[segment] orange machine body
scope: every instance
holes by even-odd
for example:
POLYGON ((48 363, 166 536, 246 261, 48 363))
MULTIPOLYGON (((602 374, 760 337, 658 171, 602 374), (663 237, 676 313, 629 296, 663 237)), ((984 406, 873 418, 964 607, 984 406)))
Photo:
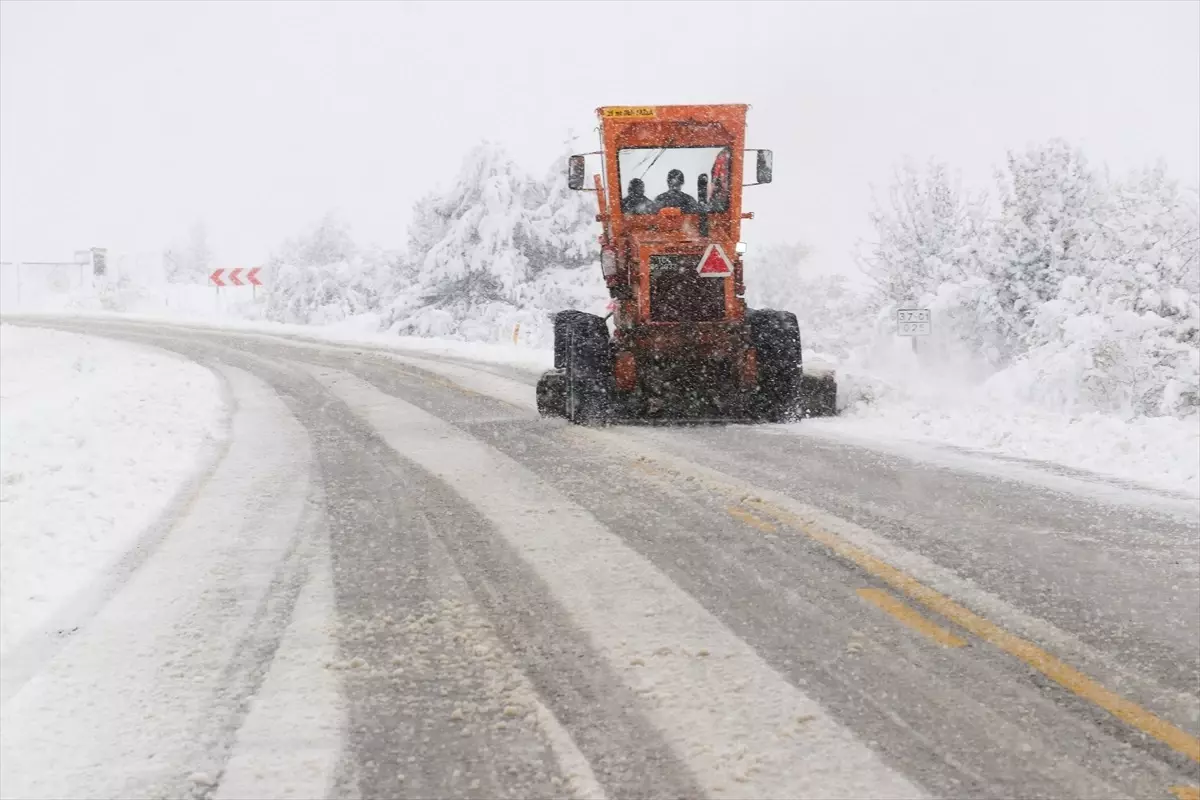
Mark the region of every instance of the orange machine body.
MULTIPOLYGON (((593 176, 599 199, 598 221, 604 226, 600 241, 605 254, 605 280, 613 300, 614 385, 621 392, 652 388, 651 384, 671 383, 665 372, 685 370, 699 379, 732 382, 732 389, 743 390, 754 382, 755 362, 743 321, 745 313, 743 267, 740 253, 747 105, 683 105, 679 106, 603 107, 597 109, 603 146, 602 174, 593 176), (650 215, 623 212, 622 199, 634 174, 621 174, 622 151, 641 151, 656 148, 701 148, 718 153, 704 174, 711 192, 706 213, 684 213, 678 208, 664 208, 650 215), (719 290, 721 303, 710 296, 707 307, 711 312, 684 319, 664 318, 654 285, 655 263, 698 265, 712 245, 717 245, 731 267, 727 277, 700 277, 692 283, 708 297, 719 290)), ((687 175, 687 181, 699 180, 699 175, 687 175)), ((676 287, 677 295, 688 288, 676 287)))

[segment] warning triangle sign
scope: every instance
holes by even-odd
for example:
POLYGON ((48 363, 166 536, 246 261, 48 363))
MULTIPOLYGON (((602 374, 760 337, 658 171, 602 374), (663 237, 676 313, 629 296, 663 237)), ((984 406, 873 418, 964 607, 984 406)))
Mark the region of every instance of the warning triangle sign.
POLYGON ((699 275, 705 277, 729 277, 732 273, 732 265, 719 244, 711 243, 699 261, 698 270, 699 275))

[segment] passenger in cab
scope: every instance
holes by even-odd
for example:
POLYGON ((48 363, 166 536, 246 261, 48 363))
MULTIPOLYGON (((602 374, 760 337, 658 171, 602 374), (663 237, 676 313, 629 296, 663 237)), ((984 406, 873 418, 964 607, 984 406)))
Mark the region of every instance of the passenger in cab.
POLYGON ((622 212, 628 214, 653 214, 655 210, 652 201, 645 194, 644 182, 640 179, 634 178, 629 182, 628 193, 622 201, 622 212))

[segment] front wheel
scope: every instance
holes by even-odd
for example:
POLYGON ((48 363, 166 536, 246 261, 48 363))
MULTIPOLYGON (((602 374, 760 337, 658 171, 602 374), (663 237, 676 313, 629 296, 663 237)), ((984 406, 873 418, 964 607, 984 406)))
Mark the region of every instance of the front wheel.
POLYGON ((798 323, 794 314, 785 310, 749 310, 746 315, 750 331, 751 343, 757 355, 757 377, 751 404, 753 417, 773 423, 791 422, 800 418, 801 348, 798 323))
POLYGON ((566 378, 564 372, 558 369, 548 371, 542 375, 538 382, 536 392, 537 408, 540 415, 544 417, 554 416, 559 417, 566 417, 566 378))

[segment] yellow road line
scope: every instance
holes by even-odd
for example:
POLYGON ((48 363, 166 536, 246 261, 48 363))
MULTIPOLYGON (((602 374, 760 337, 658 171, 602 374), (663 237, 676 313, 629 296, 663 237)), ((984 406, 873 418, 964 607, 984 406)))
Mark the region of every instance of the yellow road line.
POLYGON ((725 511, 742 522, 765 532, 773 533, 777 530, 774 525, 743 509, 733 506, 728 506, 725 511))
POLYGON ((926 618, 914 609, 884 590, 873 588, 862 588, 856 591, 859 596, 895 618, 904 624, 945 647, 958 648, 965 646, 967 642, 926 618))
MULTIPOLYGON (((1108 689, 1098 682, 1037 646, 1008 632, 836 534, 800 518, 781 508, 758 497, 748 496, 734 485, 692 472, 712 490, 736 498, 739 502, 754 506, 768 517, 799 531, 943 617, 1016 658, 1078 696, 1090 702, 1136 729, 1200 763, 1200 739, 1108 689)), ((642 455, 634 463, 644 471, 680 475, 682 470, 661 464, 642 455)))
POLYGON ((391 367, 394 371, 424 383, 430 384, 457 391, 463 394, 474 396, 483 396, 478 392, 463 386, 441 376, 436 373, 423 371, 419 368, 411 368, 395 367, 396 362, 389 359, 389 363, 380 365, 391 367))
POLYGON ((1094 704, 1135 728, 1200 763, 1200 739, 1162 719, 1119 695, 1037 646, 1006 631, 834 533, 800 519, 786 511, 762 500, 750 499, 768 516, 805 534, 941 616, 1015 657, 1080 697, 1094 704))
POLYGON ((1175 795, 1178 800, 1200 800, 1200 787, 1179 785, 1181 786, 1176 786, 1170 787, 1170 792, 1175 795))

